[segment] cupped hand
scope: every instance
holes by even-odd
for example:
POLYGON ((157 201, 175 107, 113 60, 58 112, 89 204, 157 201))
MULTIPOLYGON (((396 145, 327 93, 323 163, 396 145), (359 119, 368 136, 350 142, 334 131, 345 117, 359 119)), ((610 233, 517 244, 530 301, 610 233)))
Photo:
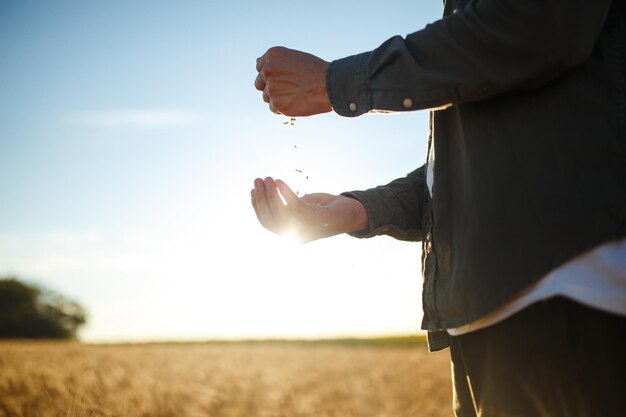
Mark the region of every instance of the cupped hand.
POLYGON ((272 47, 263 55, 257 59, 256 67, 258 75, 255 81, 255 87, 263 93, 263 100, 268 103, 271 111, 288 116, 306 116, 328 112, 332 110, 326 88, 326 74, 329 63, 313 55, 303 52, 282 47, 272 47))
POLYGON ((278 235, 294 235, 299 241, 306 242, 343 233, 366 229, 368 225, 368 218, 364 207, 359 201, 345 196, 322 193, 308 194, 300 198, 282 181, 268 177, 264 180, 257 178, 254 182, 254 187, 251 191, 251 200, 259 222, 267 229, 278 235))

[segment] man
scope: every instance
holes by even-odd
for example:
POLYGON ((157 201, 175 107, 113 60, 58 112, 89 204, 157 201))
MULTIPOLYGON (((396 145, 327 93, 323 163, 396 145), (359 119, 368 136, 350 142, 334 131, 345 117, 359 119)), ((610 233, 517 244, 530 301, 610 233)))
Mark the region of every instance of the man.
POLYGON ((295 232, 308 241, 346 232, 362 238, 382 234, 423 242, 423 327, 429 331, 429 345, 432 351, 450 346, 454 380, 454 407, 458 416, 622 416, 626 407, 626 399, 620 388, 626 381, 626 115, 626 1, 504 0, 444 1, 444 18, 405 38, 394 37, 372 51, 328 63, 312 55, 283 48, 271 48, 257 62, 258 76, 255 83, 272 111, 290 116, 306 116, 332 111, 350 117, 373 111, 432 110, 427 164, 385 186, 335 196, 319 193, 298 198, 284 182, 256 179, 251 200, 261 225, 276 233, 295 232))

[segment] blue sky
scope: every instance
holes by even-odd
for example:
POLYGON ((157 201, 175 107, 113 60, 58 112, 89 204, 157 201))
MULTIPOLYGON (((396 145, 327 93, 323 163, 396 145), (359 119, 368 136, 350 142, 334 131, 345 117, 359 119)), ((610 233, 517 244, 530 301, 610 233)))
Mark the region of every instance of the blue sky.
POLYGON ((9 274, 52 288, 85 304, 91 320, 80 336, 89 341, 185 339, 220 337, 304 337, 409 333, 419 329, 420 307, 419 245, 378 238, 365 241, 344 236, 300 246, 286 243, 259 227, 248 199, 253 179, 270 175, 285 179, 301 192, 322 191, 335 193, 383 184, 416 168, 425 161, 427 112, 343 118, 334 114, 298 119, 293 127, 282 123, 288 119, 270 113, 253 86, 256 58, 271 46, 281 45, 310 52, 329 61, 372 49, 391 36, 416 31, 440 15, 440 2, 400 2, 389 4, 354 2, 134 2, 2 1, 0 9, 0 275, 9 274), (303 170, 310 179, 303 178, 295 169, 303 170))

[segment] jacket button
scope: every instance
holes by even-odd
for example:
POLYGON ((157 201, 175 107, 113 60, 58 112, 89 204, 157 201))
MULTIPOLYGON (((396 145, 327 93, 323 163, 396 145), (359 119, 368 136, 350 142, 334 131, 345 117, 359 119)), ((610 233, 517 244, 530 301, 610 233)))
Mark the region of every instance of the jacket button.
POLYGON ((408 98, 404 98, 402 105, 403 103, 404 108, 408 109, 412 107, 413 106, 413 102, 412 99, 408 98))
POLYGON ((357 110, 357 106, 356 103, 352 102, 349 105, 349 109, 353 112, 354 112, 357 110))

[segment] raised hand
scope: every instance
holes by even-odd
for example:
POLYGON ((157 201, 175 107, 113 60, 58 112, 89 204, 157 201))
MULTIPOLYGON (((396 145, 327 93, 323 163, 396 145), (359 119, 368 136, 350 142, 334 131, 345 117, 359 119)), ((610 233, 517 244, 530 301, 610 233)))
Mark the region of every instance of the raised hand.
POLYGON ((263 93, 263 100, 269 104, 271 111, 289 116, 306 116, 323 113, 330 112, 332 108, 326 90, 326 74, 329 63, 313 55, 303 52, 282 47, 272 47, 264 55, 257 59, 256 67, 258 75, 255 81, 255 87, 263 93))
POLYGON ((302 242, 310 241, 343 233, 363 230, 368 227, 368 218, 364 207, 359 201, 344 196, 321 193, 308 194, 300 198, 283 182, 269 177, 264 180, 257 178, 254 182, 254 187, 251 191, 252 204, 260 223, 267 229, 279 235, 292 235, 302 242))

